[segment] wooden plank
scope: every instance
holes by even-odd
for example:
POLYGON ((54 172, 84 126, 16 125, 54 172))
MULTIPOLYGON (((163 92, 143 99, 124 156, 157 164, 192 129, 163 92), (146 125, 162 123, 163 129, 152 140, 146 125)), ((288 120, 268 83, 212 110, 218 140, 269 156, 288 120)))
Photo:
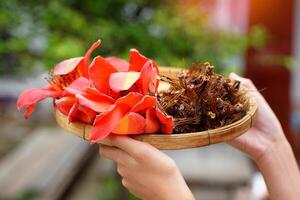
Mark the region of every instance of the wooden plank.
POLYGON ((2 159, 0 166, 0 196, 13 197, 27 191, 35 191, 39 195, 39 199, 54 199, 58 198, 72 180, 72 179, 79 169, 80 164, 84 158, 88 157, 92 152, 92 146, 83 140, 65 132, 61 129, 57 128, 46 128, 42 129, 39 129, 25 140, 19 147, 2 159))
POLYGON ((201 148, 183 150, 169 151, 165 152, 175 161, 177 165, 184 177, 187 182, 193 185, 198 186, 209 186, 222 188, 231 186, 234 187, 242 185, 247 183, 250 179, 252 175, 253 171, 253 167, 251 166, 251 162, 244 154, 224 143, 214 145, 201 148))

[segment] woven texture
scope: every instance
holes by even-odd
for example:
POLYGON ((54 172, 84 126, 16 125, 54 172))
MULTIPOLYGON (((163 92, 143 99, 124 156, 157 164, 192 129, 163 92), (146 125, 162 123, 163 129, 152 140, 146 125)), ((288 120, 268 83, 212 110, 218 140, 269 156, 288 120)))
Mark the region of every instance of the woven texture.
MULTIPOLYGON (((206 131, 197 132, 191 133, 173 134, 169 135, 161 134, 149 134, 135 135, 131 137, 137 140, 149 143, 159 149, 165 150, 170 149, 182 149, 199 147, 222 142, 228 141, 232 139, 241 135, 251 128, 255 118, 257 108, 257 104, 255 98, 248 92, 246 92, 247 98, 249 98, 249 109, 246 115, 241 119, 231 124, 219 128, 206 131)), ((78 122, 68 123, 67 117, 55 109, 55 114, 57 122, 61 127, 70 132, 86 140, 88 140, 92 127, 93 126, 78 122)), ((160 73, 166 75, 171 76, 176 74, 180 69, 172 68, 164 68, 160 68, 160 73)), ((103 140, 98 143, 111 146, 109 142, 105 140, 103 140)), ((240 89, 247 91, 247 89, 243 87, 240 89)))

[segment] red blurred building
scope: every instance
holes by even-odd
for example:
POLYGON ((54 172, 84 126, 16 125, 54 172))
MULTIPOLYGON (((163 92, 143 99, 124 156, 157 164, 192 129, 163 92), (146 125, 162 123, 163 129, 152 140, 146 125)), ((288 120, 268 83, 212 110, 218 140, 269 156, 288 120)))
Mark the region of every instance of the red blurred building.
POLYGON ((269 33, 269 39, 265 47, 262 50, 248 49, 245 56, 245 76, 251 78, 258 88, 267 88, 262 93, 270 104, 273 109, 280 120, 285 131, 285 133, 297 154, 299 159, 300 153, 300 68, 299 64, 300 58, 300 2, 292 0, 285 1, 279 0, 267 0, 263 1, 257 0, 216 0, 214 1, 208 1, 212 11, 212 19, 214 24, 219 28, 239 33, 243 33, 250 29, 252 26, 261 25, 265 27, 269 33), (292 60, 296 63, 293 70, 283 64, 292 60), (264 62, 265 58, 271 58, 271 62, 264 62))

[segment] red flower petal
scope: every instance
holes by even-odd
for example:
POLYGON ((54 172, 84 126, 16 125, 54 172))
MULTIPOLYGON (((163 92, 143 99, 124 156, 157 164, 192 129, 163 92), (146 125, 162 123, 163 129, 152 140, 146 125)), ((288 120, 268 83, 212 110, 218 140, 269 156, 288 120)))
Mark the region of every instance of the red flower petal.
POLYGON ((127 113, 130 109, 131 108, 123 104, 121 105, 117 105, 112 109, 108 111, 103 113, 96 117, 89 140, 93 143, 103 139, 109 135, 114 128, 119 122, 127 113))
POLYGON ((110 88, 115 92, 124 91, 122 90, 127 90, 139 79, 140 75, 140 73, 138 72, 115 72, 110 75, 109 82, 110 88))
POLYGON ((155 76, 156 77, 151 77, 154 78, 151 80, 156 82, 152 83, 155 85, 150 84, 150 89, 149 87, 150 92, 157 92, 159 84, 160 83, 158 78, 157 77, 159 73, 158 65, 157 65, 155 61, 152 61, 152 65, 154 68, 155 73, 154 72, 153 75, 154 76, 154 73, 155 75, 155 76), (155 86, 154 87, 154 88, 151 87, 155 86), (153 80, 154 79, 156 80, 153 80))
POLYGON ((150 60, 146 62, 141 70, 141 74, 139 82, 142 88, 143 95, 148 93, 148 89, 153 95, 156 92, 157 86, 156 87, 157 81, 157 73, 155 69, 153 67, 153 62, 150 60))
POLYGON ((116 100, 116 104, 124 104, 130 107, 131 108, 135 106, 136 104, 142 100, 143 96, 142 94, 135 92, 131 92, 129 93, 125 96, 122 97, 116 100))
POLYGON ((65 88, 63 89, 68 93, 73 94, 73 95, 81 93, 89 87, 91 86, 91 84, 90 80, 87 80, 89 79, 83 77, 79 77, 68 86, 65 88))
POLYGON ((90 78, 92 81, 94 86, 101 92, 107 94, 110 89, 109 86, 109 79, 111 74, 118 71, 110 64, 110 63, 103 58, 99 56, 95 57, 89 68, 89 74, 90 78))
POLYGON ((145 125, 145 121, 144 117, 139 114, 131 112, 128 114, 120 120, 117 126, 113 129, 112 133, 117 134, 123 135, 132 134, 140 134, 144 132, 145 125))
POLYGON ((104 112, 110 109, 114 103, 115 101, 114 99, 109 96, 97 91, 98 90, 89 89, 84 93, 75 95, 78 100, 80 105, 82 105, 92 109, 93 110, 97 112, 104 112))
POLYGON ((157 101, 156 102, 156 97, 147 95, 143 96, 143 97, 140 102, 139 102, 132 108, 131 112, 138 112, 146 110, 148 108, 150 108, 156 105, 157 101))
POLYGON ((134 49, 130 49, 130 53, 129 64, 130 64, 129 71, 136 71, 140 72, 145 63, 149 60, 149 59, 144 56, 141 54, 140 54, 138 50, 134 49))
POLYGON ((76 120, 76 115, 78 111, 79 103, 76 101, 72 106, 70 109, 70 110, 68 114, 68 122, 70 123, 74 121, 75 118, 76 120))
POLYGON ((73 96, 65 96, 67 97, 63 97, 59 99, 55 100, 55 104, 57 108, 62 114, 67 115, 69 114, 71 107, 72 109, 73 104, 77 102, 76 98, 73 96))
POLYGON ((74 57, 76 58, 72 58, 59 62, 61 63, 56 64, 56 65, 53 72, 54 75, 62 75, 67 74, 73 71, 84 58, 85 57, 74 57))
POLYGON ((79 72, 81 76, 88 77, 88 69, 90 56, 95 49, 101 44, 100 40, 98 40, 90 47, 84 57, 77 57, 68 59, 63 61, 59 63, 55 66, 53 74, 56 75, 64 75, 69 73, 73 71, 77 66, 78 72, 79 72))
POLYGON ((129 63, 125 60, 115 57, 107 57, 106 60, 112 65, 120 72, 123 71, 128 71, 129 67, 129 63))
POLYGON ((154 108, 149 108, 148 110, 147 108, 146 114, 146 118, 145 133, 155 133, 159 131, 160 129, 160 123, 157 118, 156 116, 156 112, 154 108))
MULTIPOLYGON (((153 86, 155 86, 154 91, 157 92, 159 84, 159 78, 158 80, 157 76, 159 73, 159 69, 157 63, 154 61, 152 61, 153 66, 156 72, 156 78, 155 76, 156 81, 155 85, 153 86)), ((150 88, 150 91, 152 91, 152 88, 150 88)), ((150 86, 152 86, 151 84, 150 86)))
POLYGON ((53 98, 57 97, 61 95, 61 93, 54 90, 50 87, 47 88, 37 89, 38 88, 28 89, 21 93, 19 97, 17 102, 17 106, 18 110, 20 110, 24 108, 26 109, 26 113, 24 115, 25 118, 27 118, 31 115, 34 110, 35 106, 33 105, 40 101, 48 97, 53 97, 53 98))
POLYGON ((34 111, 36 107, 36 103, 34 104, 32 104, 28 106, 23 116, 24 116, 25 119, 29 118, 30 116, 34 111))
POLYGON ((171 134, 173 130, 174 126, 173 120, 171 116, 168 116, 163 113, 160 109, 156 108, 156 113, 157 117, 160 121, 162 123, 161 127, 163 132, 167 134, 171 134))
POLYGON ((157 74, 159 74, 159 69, 157 63, 154 61, 152 61, 154 69, 155 69, 157 74))
POLYGON ((76 114, 76 119, 77 119, 82 122, 89 124, 93 124, 95 118, 97 114, 96 112, 91 109, 87 107, 81 106, 80 107, 79 105, 78 110, 76 114))
POLYGON ((32 104, 42 100, 47 97, 56 97, 60 95, 61 93, 56 91, 52 89, 42 88, 43 89, 33 88, 32 89, 28 89, 21 93, 19 97, 17 102, 17 106, 19 110, 32 104))
POLYGON ((88 78, 89 76, 88 72, 90 57, 93 52, 96 48, 100 46, 101 42, 102 41, 98 40, 96 42, 92 44, 92 45, 88 50, 85 55, 84 58, 80 64, 79 63, 78 69, 79 73, 83 76, 88 78))

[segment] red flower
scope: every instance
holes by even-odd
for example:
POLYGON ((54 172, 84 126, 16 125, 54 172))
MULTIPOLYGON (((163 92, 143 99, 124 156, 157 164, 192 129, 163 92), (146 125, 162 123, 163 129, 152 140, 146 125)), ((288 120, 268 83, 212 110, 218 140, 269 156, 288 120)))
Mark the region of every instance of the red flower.
MULTIPOLYGON (((95 120, 90 139, 93 143, 106 137, 111 133, 124 135, 146 133, 156 133, 162 126, 163 128, 165 123, 169 126, 173 126, 172 119, 166 116, 162 114, 161 119, 156 115, 155 108, 157 101, 154 96, 144 95, 139 93, 131 92, 126 95, 120 98, 116 101, 112 109, 97 116, 95 120), (169 122, 168 119, 171 119, 169 122)), ((169 132, 164 133, 171 133, 171 131, 167 131, 169 132)))
POLYGON ((157 100, 155 96, 159 82, 157 78, 158 72, 158 67, 156 63, 150 59, 143 56, 135 49, 130 50, 130 55, 129 62, 116 57, 112 57, 104 58, 97 55, 89 65, 90 54, 100 45, 100 41, 96 41, 90 48, 84 57, 78 57, 65 60, 55 66, 51 79, 47 87, 40 89, 30 89, 23 92, 20 96, 17 103, 18 109, 26 108, 25 116, 27 119, 34 110, 36 103, 47 97, 53 97, 55 106, 59 111, 68 116, 69 123, 76 120, 93 125, 90 141, 95 142, 104 138, 111 134, 123 134, 127 135, 131 134, 154 133, 161 131, 168 134, 171 133, 174 125, 171 117, 165 115, 157 106, 157 100))
MULTIPOLYGON (((91 85, 90 80, 83 77, 88 77, 87 72, 89 64, 88 64, 91 53, 100 45, 100 40, 99 40, 93 44, 84 57, 72 58, 61 62, 55 66, 51 80, 49 80, 49 85, 48 85, 41 89, 34 88, 26 90, 20 94, 17 103, 18 110, 25 109, 24 117, 27 118, 30 116, 35 109, 36 103, 48 97, 58 99, 65 96, 72 95, 82 92, 91 85)), ((60 105, 59 110, 65 114, 65 112, 69 106, 70 100, 64 109, 60 105)), ((77 101, 73 101, 72 105, 77 101)), ((69 116, 72 122, 71 116, 69 116)), ((70 111, 71 107, 70 108, 68 111, 70 111)))

